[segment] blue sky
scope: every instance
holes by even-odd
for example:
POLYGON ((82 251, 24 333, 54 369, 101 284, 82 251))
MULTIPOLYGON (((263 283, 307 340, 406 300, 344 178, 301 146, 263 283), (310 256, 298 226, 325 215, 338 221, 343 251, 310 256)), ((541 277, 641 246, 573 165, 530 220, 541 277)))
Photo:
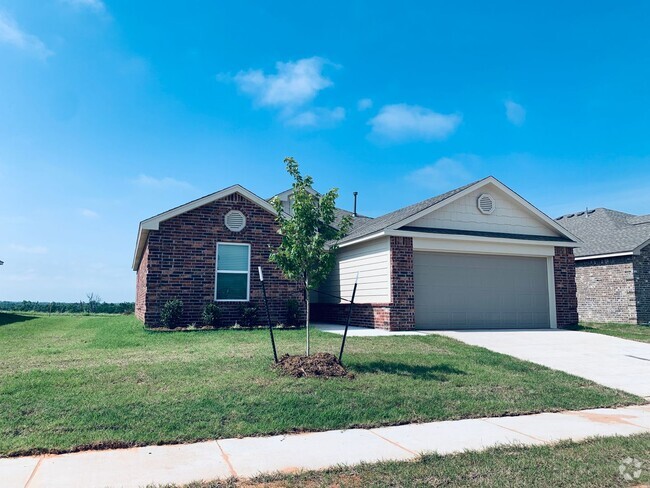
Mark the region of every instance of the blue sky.
POLYGON ((359 211, 374 216, 492 174, 551 216, 601 206, 637 213, 650 213, 650 8, 648 2, 326 2, 320 10, 311 2, 162 2, 94 0, 0 0, 0 261, 0 299, 79 300, 92 290, 108 301, 133 300, 135 275, 130 269, 138 221, 174 206, 238 182, 261 196, 269 196, 289 186, 281 160, 293 155, 321 189, 340 188, 340 206, 350 207, 353 191, 359 191, 359 211))

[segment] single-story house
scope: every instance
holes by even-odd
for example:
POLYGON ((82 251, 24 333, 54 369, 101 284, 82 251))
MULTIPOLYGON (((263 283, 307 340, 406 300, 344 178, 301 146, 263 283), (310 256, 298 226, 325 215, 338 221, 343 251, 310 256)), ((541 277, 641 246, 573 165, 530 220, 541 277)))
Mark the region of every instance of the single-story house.
MULTIPOLYGON (((578 319, 573 248, 578 246, 578 238, 496 179, 489 177, 376 218, 363 217, 340 209, 339 215, 352 215, 354 225, 340 242, 335 269, 314 296, 313 321, 344 322, 348 308, 347 303, 332 296, 349 298, 357 272, 359 279, 352 324, 393 330, 463 328, 551 328, 575 325, 578 319)), ((186 322, 198 322, 203 306, 212 299, 220 303, 226 321, 236 321, 242 304, 262 305, 260 284, 255 272, 259 264, 267 270, 269 299, 273 321, 282 322, 289 301, 302 298, 299 286, 287 280, 268 261, 269 252, 280 243, 273 205, 237 184, 140 222, 133 267, 137 272, 136 315, 147 324, 155 324, 165 301, 176 298, 184 300, 186 322)), ((277 195, 290 208, 291 190, 277 195)))
POLYGON ((646 324, 650 322, 650 215, 635 215, 603 208, 565 215, 557 219, 560 224, 583 241, 580 248, 576 248, 576 274, 579 316, 581 321, 646 324))

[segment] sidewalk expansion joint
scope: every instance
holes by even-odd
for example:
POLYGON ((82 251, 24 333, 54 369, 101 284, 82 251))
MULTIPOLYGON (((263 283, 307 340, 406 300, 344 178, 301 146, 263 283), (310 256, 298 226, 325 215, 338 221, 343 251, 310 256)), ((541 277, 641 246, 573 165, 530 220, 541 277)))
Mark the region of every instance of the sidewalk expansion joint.
POLYGON ((229 470, 231 474, 234 478, 238 478, 238 475, 230 461, 229 455, 226 453, 218 441, 215 441, 221 453, 221 455, 229 470))
POLYGON ((380 435, 372 430, 367 430, 367 431, 378 437, 383 440, 397 447, 402 449, 415 456, 419 456, 421 454, 419 453, 411 450, 405 447, 398 443, 380 435))
POLYGON ((479 419, 491 425, 499 427, 517 434, 525 436, 537 441, 541 442, 545 444, 549 442, 545 440, 523 432, 518 431, 518 430, 503 426, 495 422, 491 422, 490 419, 479 419))
POLYGON ((28 488, 34 477, 42 462, 45 458, 47 456, 40 456, 36 464, 24 486, 24 488, 28 488))

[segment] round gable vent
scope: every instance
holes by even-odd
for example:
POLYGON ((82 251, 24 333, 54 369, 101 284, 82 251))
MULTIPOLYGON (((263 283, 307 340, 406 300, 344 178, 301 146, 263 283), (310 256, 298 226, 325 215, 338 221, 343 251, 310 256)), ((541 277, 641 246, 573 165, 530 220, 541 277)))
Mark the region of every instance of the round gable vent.
POLYGON ((238 232, 244 229, 246 223, 246 219, 243 213, 239 211, 235 210, 230 210, 225 216, 225 224, 228 229, 234 232, 238 232))
POLYGON ((481 194, 477 200, 477 206, 480 212, 484 214, 490 214, 494 211, 495 207, 495 202, 492 196, 488 194, 481 194))

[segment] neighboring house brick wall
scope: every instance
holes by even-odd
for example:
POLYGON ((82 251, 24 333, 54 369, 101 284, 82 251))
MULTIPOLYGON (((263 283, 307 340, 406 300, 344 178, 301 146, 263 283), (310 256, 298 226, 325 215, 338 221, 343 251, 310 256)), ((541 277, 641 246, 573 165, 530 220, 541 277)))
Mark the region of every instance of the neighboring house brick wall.
POLYGON ((635 292, 637 316, 638 323, 643 324, 650 324, 650 245, 642 249, 640 255, 633 257, 634 271, 635 292))
POLYGON ((578 312, 581 321, 592 322, 637 323, 637 308, 635 296, 635 268, 632 256, 621 256, 612 258, 585 260, 576 261, 576 277, 578 301, 578 312))
POLYGON ((566 247, 556 247, 553 261, 554 269, 556 308, 557 326, 561 328, 576 325, 578 321, 576 282, 576 267, 573 249, 566 247))
MULTIPOLYGON (((378 328, 390 330, 410 330, 414 328, 415 318, 414 297, 413 262, 413 243, 411 237, 390 237, 390 282, 391 303, 355 304, 353 310, 351 318, 351 325, 378 328)), ((345 324, 348 316, 350 306, 345 304, 314 303, 312 307, 313 320, 317 322, 324 322, 345 324)))
MULTIPOLYGON (((146 285, 138 285, 138 299, 143 288, 146 295, 144 322, 148 325, 159 325, 161 308, 169 300, 180 298, 184 304, 183 324, 200 323, 202 311, 206 303, 214 301, 216 266, 216 246, 218 242, 246 243, 251 245, 250 280, 250 302, 217 302, 222 311, 222 321, 224 325, 232 325, 241 318, 240 307, 253 305, 259 307, 258 321, 265 324, 265 315, 261 284, 257 274, 257 266, 263 266, 272 323, 285 322, 287 313, 287 300, 294 299, 304 304, 300 286, 285 279, 278 268, 268 261, 270 253, 281 241, 274 215, 240 195, 236 193, 162 222, 158 231, 150 231, 148 239, 146 285), (239 210, 246 216, 246 226, 241 232, 232 232, 224 225, 224 217, 229 210, 239 210)), ((144 264, 140 263, 139 274, 144 264)), ((304 317, 304 305, 301 311, 304 317)))
POLYGON ((144 322, 145 321, 146 307, 147 282, 148 260, 149 249, 147 243, 143 252, 140 263, 138 267, 136 278, 136 292, 135 315, 138 319, 144 322))

